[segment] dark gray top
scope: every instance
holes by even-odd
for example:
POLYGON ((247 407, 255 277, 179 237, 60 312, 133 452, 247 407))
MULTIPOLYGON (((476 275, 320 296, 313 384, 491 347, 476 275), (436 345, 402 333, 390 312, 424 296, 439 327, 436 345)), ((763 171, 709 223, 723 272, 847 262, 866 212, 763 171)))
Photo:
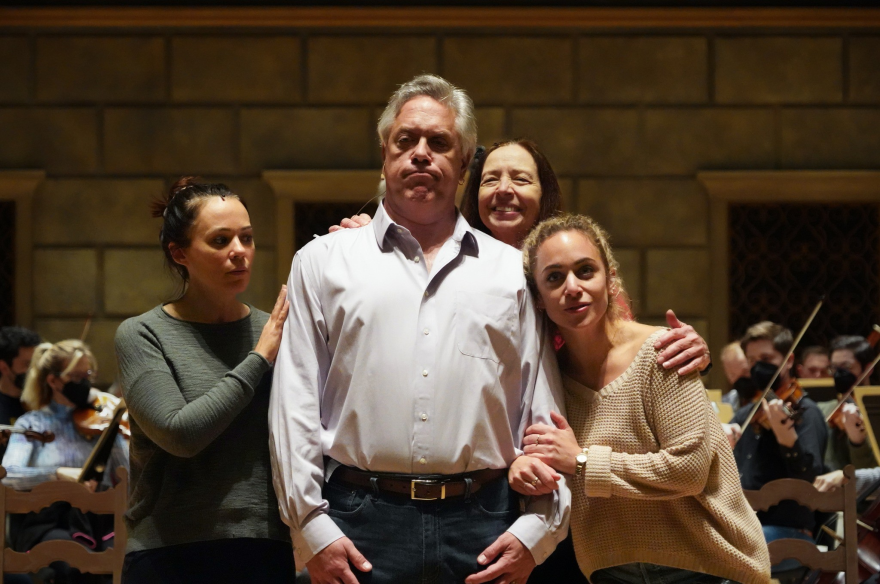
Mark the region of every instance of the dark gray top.
POLYGON ((160 306, 122 323, 116 334, 116 348, 124 397, 129 408, 131 424, 130 461, 131 471, 130 502, 126 517, 128 532, 127 552, 200 541, 237 537, 289 540, 289 531, 281 521, 271 478, 267 424, 271 377, 270 364, 253 350, 269 315, 252 307, 249 317, 225 324, 206 324, 183 321, 170 316, 160 306))

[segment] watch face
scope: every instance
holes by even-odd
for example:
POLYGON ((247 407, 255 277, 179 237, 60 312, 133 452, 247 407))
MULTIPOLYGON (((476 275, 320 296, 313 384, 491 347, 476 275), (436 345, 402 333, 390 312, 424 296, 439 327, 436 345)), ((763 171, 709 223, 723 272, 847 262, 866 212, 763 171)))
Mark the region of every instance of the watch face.
POLYGON ((587 455, 582 453, 576 456, 576 460, 578 463, 585 464, 587 461, 587 455))

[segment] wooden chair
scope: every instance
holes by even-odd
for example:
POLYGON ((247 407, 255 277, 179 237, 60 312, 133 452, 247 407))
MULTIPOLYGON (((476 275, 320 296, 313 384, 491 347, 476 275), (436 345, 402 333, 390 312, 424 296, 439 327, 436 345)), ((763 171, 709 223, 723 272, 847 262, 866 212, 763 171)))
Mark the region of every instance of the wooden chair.
MULTIPOLYGON (((116 472, 118 483, 113 489, 92 494, 81 484, 73 482, 53 481, 40 484, 30 491, 18 491, 0 484, 0 541, 4 545, 0 555, 0 575, 7 573, 33 573, 55 561, 64 561, 83 572, 98 574, 113 574, 113 584, 120 584, 127 539, 123 516, 128 504, 128 471, 121 466, 116 472), (58 501, 64 501, 83 511, 114 516, 114 547, 101 552, 93 552, 81 544, 74 541, 53 540, 39 543, 28 552, 17 552, 6 546, 6 514, 36 512, 58 501)), ((0 479, 6 476, 6 470, 0 465, 0 479)))
POLYGON ((851 464, 844 469, 844 474, 848 480, 844 486, 833 491, 822 493, 816 490, 810 482, 797 479, 779 479, 765 484, 759 491, 743 491, 752 508, 756 511, 764 511, 784 500, 792 500, 815 511, 832 512, 843 511, 844 530, 843 539, 833 551, 822 552, 812 542, 796 539, 781 539, 769 543, 768 548, 772 565, 792 557, 808 568, 830 572, 845 572, 845 584, 858 584, 858 552, 855 469, 851 464))

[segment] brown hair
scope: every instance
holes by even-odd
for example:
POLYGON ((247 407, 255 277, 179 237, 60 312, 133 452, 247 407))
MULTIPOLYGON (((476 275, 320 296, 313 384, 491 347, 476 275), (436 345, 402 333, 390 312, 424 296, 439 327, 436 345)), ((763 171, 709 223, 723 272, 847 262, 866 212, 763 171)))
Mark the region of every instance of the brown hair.
POLYGON ((565 213, 543 221, 532 230, 523 242, 522 250, 524 270, 528 284, 535 298, 539 297, 535 276, 537 251, 544 242, 552 236, 562 232, 573 231, 580 233, 586 237, 598 250, 604 267, 606 271, 607 283, 609 291, 609 302, 607 316, 609 320, 616 320, 622 316, 622 306, 612 297, 611 290, 616 290, 615 294, 625 294, 622 280, 619 275, 619 265, 613 253, 607 232, 596 222, 588 216, 565 213))
POLYGON ((189 278, 188 269, 174 261, 171 254, 171 243, 180 248, 186 248, 191 244, 190 231, 206 198, 213 196, 238 199, 247 210, 247 204, 224 184, 200 182, 199 178, 185 175, 172 185, 165 198, 153 201, 150 206, 153 218, 163 217, 163 224, 160 233, 160 240, 168 268, 178 274, 182 281, 181 295, 189 278))
POLYGON ((480 217, 478 200, 483 168, 486 160, 491 153, 500 148, 512 145, 517 145, 525 149, 532 157, 537 167, 539 183, 541 188, 541 199, 536 224, 549 218, 559 213, 561 209, 561 192, 557 178, 548 160, 533 141, 523 137, 496 143, 484 152, 480 147, 474 157, 460 207, 461 213, 472 227, 486 233, 492 234, 480 217))
POLYGON ((788 353, 793 343, 793 337, 792 333, 788 328, 770 321, 763 321, 749 327, 740 341, 740 345, 745 353, 748 343, 760 340, 768 340, 772 342, 774 349, 780 353, 783 357, 788 353))
POLYGON ((45 406, 52 401, 52 391, 47 381, 48 374, 53 374, 60 377, 74 368, 83 357, 88 358, 92 371, 97 370, 97 363, 88 345, 77 339, 68 339, 54 344, 46 342, 38 345, 35 349, 27 375, 21 398, 24 405, 30 410, 35 410, 45 406))

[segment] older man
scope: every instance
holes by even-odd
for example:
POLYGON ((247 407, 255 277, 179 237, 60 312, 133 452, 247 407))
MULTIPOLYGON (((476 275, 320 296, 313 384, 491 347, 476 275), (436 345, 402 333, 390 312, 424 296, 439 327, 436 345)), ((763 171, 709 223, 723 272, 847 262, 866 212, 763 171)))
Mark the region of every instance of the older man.
POLYGON ((465 93, 436 76, 423 75, 400 87, 379 122, 387 194, 370 228, 339 232, 313 241, 295 256, 289 281, 291 309, 275 371, 270 416, 275 485, 283 517, 290 526, 298 559, 307 565, 314 583, 352 582, 371 570, 371 582, 458 582, 479 572, 472 582, 525 580, 535 564, 548 556, 566 533, 570 494, 563 484, 555 494, 532 499, 521 515, 518 500, 509 490, 505 470, 517 455, 524 428, 533 421, 549 422, 549 411, 555 408, 552 350, 542 342, 539 325, 522 273, 520 252, 472 229, 457 212, 454 199, 476 145, 476 128, 472 103, 465 93))

